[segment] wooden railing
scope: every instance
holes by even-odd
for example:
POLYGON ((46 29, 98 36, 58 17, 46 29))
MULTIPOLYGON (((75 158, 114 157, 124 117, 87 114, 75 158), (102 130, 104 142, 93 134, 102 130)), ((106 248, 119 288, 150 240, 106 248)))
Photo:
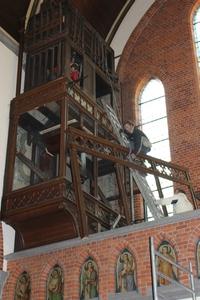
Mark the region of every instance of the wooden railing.
POLYGON ((159 177, 169 180, 178 184, 184 185, 188 187, 190 191, 192 200, 195 208, 197 208, 196 200, 195 197, 188 169, 169 162, 164 161, 150 156, 139 155, 135 161, 128 161, 127 157, 129 150, 122 146, 91 135, 71 127, 68 131, 68 140, 71 146, 72 147, 77 149, 77 151, 87 153, 93 156, 112 161, 115 163, 129 168, 136 169, 148 174, 152 174, 158 178, 159 177))
POLYGON ((91 100, 88 96, 75 85, 67 80, 66 85, 66 92, 69 100, 77 106, 83 111, 95 120, 104 128, 111 134, 112 134, 114 139, 112 126, 105 112, 96 102, 91 100))
MULTIPOLYGON (((120 145, 92 135, 74 128, 66 129, 68 148, 71 154, 71 171, 73 175, 73 182, 69 182, 66 177, 58 177, 33 186, 26 187, 6 194, 4 194, 5 210, 2 211, 5 221, 8 218, 10 223, 15 223, 15 221, 21 218, 31 217, 34 218, 35 213, 41 212, 41 215, 45 211, 46 213, 61 209, 67 209, 73 215, 77 215, 78 224, 82 236, 87 235, 88 229, 87 219, 99 225, 106 229, 111 229, 116 219, 120 216, 118 226, 124 226, 130 224, 129 211, 128 196, 123 188, 119 186, 119 194, 116 198, 120 207, 116 210, 112 208, 101 200, 89 193, 82 190, 80 178, 80 167, 78 164, 78 153, 84 152, 90 155, 94 158, 98 158, 113 162, 116 167, 121 166, 138 170, 144 173, 148 173, 158 177, 164 178, 170 180, 179 184, 187 186, 191 193, 191 197, 196 207, 192 185, 187 169, 168 162, 163 161, 149 156, 138 156, 136 161, 131 162, 127 159, 128 149, 120 145)), ((117 176, 121 176, 119 172, 117 176)), ((123 178, 119 178, 118 184, 120 180, 123 178)))
MULTIPOLYGON (((77 203, 74 194, 74 189, 72 184, 65 178, 58 178, 50 181, 38 184, 34 186, 23 188, 17 191, 12 192, 8 194, 4 195, 4 201, 6 201, 6 210, 2 213, 7 217, 16 216, 28 211, 33 213, 41 207, 45 205, 51 206, 52 205, 55 207, 56 204, 58 208, 69 208, 71 205, 76 212, 77 208, 77 203)), ((107 229, 110 229, 118 215, 118 213, 105 204, 86 192, 83 192, 84 199, 86 211, 86 214, 93 220, 97 222, 107 229)), ((127 223, 123 216, 122 216, 118 226, 122 226, 127 225, 127 223)))
POLYGON ((191 183, 189 179, 188 169, 179 166, 172 163, 161 160, 150 156, 146 156, 138 155, 138 158, 142 161, 147 163, 142 165, 137 164, 137 160, 134 162, 130 162, 127 157, 129 150, 121 145, 113 143, 104 139, 91 135, 81 131, 74 128, 69 128, 68 132, 69 138, 69 143, 79 151, 87 153, 105 159, 110 160, 121 165, 147 172, 150 174, 154 174, 158 176, 172 181, 181 183, 189 186, 191 183))
MULTIPOLYGON (((110 229, 114 223, 114 222, 119 214, 115 211, 106 205, 102 202, 98 200, 90 194, 84 192, 85 205, 87 214, 92 219, 99 223, 103 226, 108 229, 110 229)), ((123 226, 128 224, 127 223, 124 217, 121 217, 120 221, 119 222, 119 226, 123 226)))

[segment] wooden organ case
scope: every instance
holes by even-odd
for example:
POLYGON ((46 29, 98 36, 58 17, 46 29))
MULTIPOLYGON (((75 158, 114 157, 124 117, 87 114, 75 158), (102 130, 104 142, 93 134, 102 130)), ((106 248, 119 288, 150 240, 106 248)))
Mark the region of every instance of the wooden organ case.
MULTIPOLYGON (((159 184, 159 176, 188 186, 193 197, 191 184, 186 170, 151 157, 144 157, 139 159, 146 159, 148 165, 130 163, 126 158, 129 150, 119 144, 110 122, 103 108, 102 102, 109 104, 120 118, 120 108, 119 85, 114 69, 114 52, 94 29, 67 0, 44 0, 30 19, 24 34, 24 55, 26 59, 24 92, 11 101, 10 121, 6 168, 1 219, 16 230, 16 237, 15 250, 25 249, 99 232, 130 224, 136 221, 133 215, 132 190, 129 168, 134 168, 154 174, 160 197, 164 196, 159 184)), ((133 193, 138 193, 137 185, 133 193)))
MULTIPOLYGON (((74 140, 75 135, 78 139, 95 138, 87 143, 98 143, 98 139, 116 140, 102 106, 102 99, 119 110, 120 104, 117 98, 119 93, 117 77, 114 71, 114 56, 113 51, 93 28, 67 0, 44 0, 34 15, 30 19, 24 35, 24 55, 26 59, 24 92, 15 98, 11 104, 9 136, 5 185, 2 208, 2 219, 16 230, 16 251, 89 234, 90 233, 110 229, 119 212, 118 199, 113 208, 107 199, 105 189, 109 190, 109 197, 113 199, 116 188, 116 171, 113 163, 108 160, 83 151, 76 144, 74 140), (106 183, 111 173, 110 183, 106 183)), ((123 225, 128 224, 124 216, 119 224, 123 225)))

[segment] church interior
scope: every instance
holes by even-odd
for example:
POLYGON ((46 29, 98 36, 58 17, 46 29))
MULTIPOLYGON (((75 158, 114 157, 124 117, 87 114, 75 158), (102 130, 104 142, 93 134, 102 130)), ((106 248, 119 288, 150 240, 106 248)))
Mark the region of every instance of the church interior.
POLYGON ((98 300, 157 300, 164 299, 179 300, 200 299, 200 156, 199 122, 200 108, 200 0, 19 0, 15 1, 7 0, 0 4, 0 59, 1 105, 0 162, 2 166, 0 173, 1 210, 0 243, 0 299, 7 300, 98 300))

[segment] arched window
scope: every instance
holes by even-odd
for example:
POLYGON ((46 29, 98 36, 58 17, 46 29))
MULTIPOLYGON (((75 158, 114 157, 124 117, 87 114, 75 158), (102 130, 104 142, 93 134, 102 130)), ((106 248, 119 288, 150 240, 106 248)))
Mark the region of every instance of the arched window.
POLYGON ((194 40, 196 48, 196 53, 199 67, 200 65, 200 7, 198 7, 194 14, 193 21, 194 38, 194 40))
MULTIPOLYGON (((152 144, 152 149, 148 154, 154 157, 167 161, 171 161, 170 150, 169 138, 168 131, 168 124, 166 108, 166 104, 164 87, 162 83, 159 79, 151 79, 143 88, 140 94, 138 103, 139 107, 140 119, 140 123, 139 125, 142 130, 148 137, 152 144)), ((173 185, 172 181, 161 178, 160 179, 163 195, 165 197, 171 196, 173 193, 173 185)), ((148 175, 147 180, 156 198, 159 198, 156 184, 155 179, 153 175, 148 175)), ((172 207, 168 207, 168 213, 172 213, 172 207)), ((150 217, 149 213, 146 214, 150 217)))
POLYGON ((165 93, 163 85, 161 81, 157 79, 151 79, 146 85, 143 89, 140 95, 139 101, 140 119, 140 125, 145 134, 147 135, 150 140, 152 144, 152 149, 149 155, 165 160, 170 161, 171 158, 170 155, 169 139, 167 118, 165 98, 165 93))

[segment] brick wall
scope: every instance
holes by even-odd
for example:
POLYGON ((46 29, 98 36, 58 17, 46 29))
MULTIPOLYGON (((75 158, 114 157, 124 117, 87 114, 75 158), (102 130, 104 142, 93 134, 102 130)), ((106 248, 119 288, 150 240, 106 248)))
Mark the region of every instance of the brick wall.
MULTIPOLYGON (((66 247, 52 251, 48 250, 44 247, 40 248, 38 255, 29 254, 29 251, 20 252, 19 258, 8 261, 8 270, 10 273, 8 280, 4 289, 3 300, 12 300, 14 296, 14 290, 18 276, 24 271, 29 272, 31 279, 31 300, 44 300, 46 293, 46 282, 49 272, 54 265, 58 264, 62 267, 64 274, 64 300, 75 300, 79 299, 79 291, 80 287, 79 282, 81 268, 88 256, 93 257, 97 264, 99 269, 99 292, 101 300, 107 300, 111 294, 115 293, 115 271, 117 259, 121 251, 126 247, 133 255, 136 262, 136 281, 139 293, 144 294, 148 293, 151 286, 149 250, 148 240, 149 236, 153 236, 155 240, 155 246, 158 247, 163 240, 168 241, 174 248, 179 263, 188 268, 188 262, 191 261, 196 274, 196 246, 200 236, 200 225, 197 212, 192 212, 187 214, 187 219, 182 218, 178 217, 166 218, 159 223, 153 222, 140 224, 118 229, 112 232, 108 232, 90 236, 88 240, 84 240, 74 243, 70 241, 66 242, 66 247), (196 218, 191 219, 193 214, 196 218), (49 253, 45 253, 45 251, 50 251, 49 253)), ((186 283, 186 277, 179 274, 179 279, 186 283)))
POLYGON ((200 189, 199 185, 200 173, 200 157, 199 153, 200 141, 199 137, 200 131, 200 124, 199 120, 200 110, 199 79, 194 47, 192 37, 192 13, 194 9, 200 2, 193 0, 159 0, 154 4, 143 18, 129 39, 123 52, 118 69, 119 76, 122 82, 122 88, 124 119, 137 119, 137 113, 136 106, 138 94, 147 81, 154 77, 159 78, 162 82, 165 89, 169 131, 172 161, 189 168, 194 186, 196 190, 200 189))

